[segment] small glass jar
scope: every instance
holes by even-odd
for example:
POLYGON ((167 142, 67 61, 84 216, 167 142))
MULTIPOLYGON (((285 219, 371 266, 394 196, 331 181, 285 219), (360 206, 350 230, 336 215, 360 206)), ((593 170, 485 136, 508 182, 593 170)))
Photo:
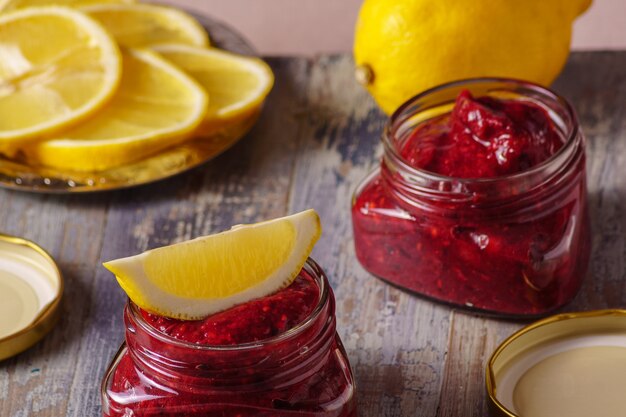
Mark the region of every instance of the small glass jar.
POLYGON ((309 317, 299 325, 282 334, 262 341, 229 346, 209 346, 180 341, 157 331, 144 320, 138 307, 129 301, 124 312, 126 343, 122 345, 105 375, 102 387, 103 416, 108 417, 198 417, 210 416, 231 417, 265 416, 336 417, 356 417, 356 409, 353 378, 345 351, 336 332, 335 303, 332 291, 322 270, 313 260, 309 259, 300 274, 308 274, 320 287, 319 302, 309 317))
POLYGON ((586 273, 590 252, 590 238, 585 171, 585 141, 573 109, 564 99, 548 89, 521 81, 502 79, 473 79, 450 83, 427 91, 409 100, 392 115, 382 135, 384 154, 380 168, 366 177, 358 187, 353 198, 352 215, 356 254, 361 264, 374 275, 413 292, 444 302, 485 312, 511 316, 542 315, 565 304, 575 296, 586 273), (474 97, 489 96, 499 99, 529 101, 545 109, 564 141, 564 146, 547 160, 520 173, 494 178, 466 179, 447 177, 410 166, 401 156, 400 149, 417 127, 434 118, 450 113, 457 96, 463 90, 469 90, 474 97))

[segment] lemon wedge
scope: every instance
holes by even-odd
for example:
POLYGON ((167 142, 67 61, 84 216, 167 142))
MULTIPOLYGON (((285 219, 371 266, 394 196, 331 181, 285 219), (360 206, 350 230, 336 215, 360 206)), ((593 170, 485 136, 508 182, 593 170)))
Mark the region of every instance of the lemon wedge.
POLYGON ((0 14, 0 142, 29 138, 54 131, 71 124, 76 123, 100 109, 115 92, 121 76, 120 53, 114 41, 99 24, 82 13, 69 8, 52 6, 48 7, 34 7, 0 14))
POLYGON ((260 59, 239 55, 213 48, 208 49, 176 44, 153 46, 154 50, 183 70, 200 84, 208 93, 211 99, 207 113, 201 126, 196 133, 200 136, 206 136, 230 123, 236 123, 259 111, 261 105, 273 86, 274 78, 272 71, 268 65, 260 59))
POLYGON ((134 3, 134 0, 0 0, 0 12, 9 11, 28 7, 47 6, 53 5, 75 7, 95 4, 110 3, 134 3))
POLYGON ((101 4, 82 7, 81 9, 102 24, 117 41, 120 45, 130 47, 145 47, 162 43, 179 43, 205 47, 209 45, 208 35, 204 28, 190 15, 180 10, 169 7, 145 4, 101 4))
POLYGON ((169 317, 184 319, 199 319, 245 302, 271 294, 289 285, 297 276, 321 233, 320 221, 316 212, 311 209, 293 215, 250 225, 239 225, 228 231, 147 251, 141 254, 104 263, 105 267, 115 274, 119 283, 131 300, 144 310, 169 317))
POLYGON ((186 139, 201 121, 206 111, 208 99, 202 88, 184 73, 156 54, 146 50, 130 50, 123 51, 123 75, 118 91, 109 104, 87 121, 59 134, 54 138, 31 144, 12 151, 23 155, 30 163, 74 171, 96 171, 106 169, 140 159, 186 139))

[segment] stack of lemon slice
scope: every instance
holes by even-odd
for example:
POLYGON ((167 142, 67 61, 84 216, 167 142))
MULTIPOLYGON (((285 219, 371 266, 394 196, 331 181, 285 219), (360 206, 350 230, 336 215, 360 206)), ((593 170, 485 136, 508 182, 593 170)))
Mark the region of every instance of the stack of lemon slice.
POLYGON ((273 84, 273 73, 263 61, 226 52, 211 47, 207 33, 193 17, 179 10, 162 6, 134 3, 128 0, 0 0, 0 153, 11 158, 24 159, 27 163, 71 171, 100 171, 137 161, 192 138, 210 136, 257 113, 273 84))

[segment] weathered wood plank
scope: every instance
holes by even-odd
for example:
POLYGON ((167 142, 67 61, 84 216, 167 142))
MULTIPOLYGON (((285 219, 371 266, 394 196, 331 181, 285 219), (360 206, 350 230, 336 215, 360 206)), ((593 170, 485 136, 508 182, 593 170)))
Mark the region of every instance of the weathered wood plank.
POLYGON ((626 53, 604 52, 573 53, 564 72, 555 85, 555 89, 563 94, 575 107, 587 140, 589 202, 593 235, 593 247, 589 274, 580 292, 568 310, 585 310, 607 308, 624 308, 626 304, 626 53))
MULTIPOLYGON (((101 261, 227 228, 232 224, 258 220, 312 207, 320 211, 325 231, 312 256, 324 267, 336 292, 339 331, 356 372, 361 416, 485 416, 484 365, 496 344, 524 323, 502 321, 474 316, 415 297, 377 280, 361 268, 354 255, 349 207, 351 194, 362 177, 377 164, 380 153, 378 137, 385 119, 365 92, 353 82, 351 60, 347 56, 324 57, 312 63, 302 59, 271 59, 278 80, 259 125, 242 142, 214 161, 187 174, 146 187, 94 196, 40 196, 0 190, 0 231, 33 239, 49 250, 58 261, 67 281, 62 322, 42 343, 17 357, 0 363, 0 415, 9 417, 96 416, 100 414, 99 386, 102 375, 124 334, 120 315, 126 298, 110 275, 100 265, 101 261)), ((573 102, 588 139, 588 173, 594 246, 590 273, 578 297, 565 311, 626 306, 626 171, 626 52, 606 53, 575 53, 554 87, 573 102)))
POLYGON ((345 344, 356 375, 361 416, 433 416, 437 409, 448 329, 449 309, 436 304, 428 303, 384 283, 364 271, 357 262, 354 253, 350 212, 351 196, 357 185, 369 171, 377 165, 380 154, 379 138, 385 119, 366 92, 354 80, 352 59, 346 55, 320 58, 313 67, 308 95, 310 107, 304 130, 291 193, 291 211, 314 207, 320 214, 325 231, 313 254, 326 271, 335 291, 337 302, 338 330, 345 344))
POLYGON ((515 322, 499 321, 455 311, 452 315, 450 337, 448 344, 448 352, 443 377, 443 382, 440 398, 440 406, 436 416, 445 417, 487 417, 487 402, 485 394, 485 366, 491 354, 502 340, 518 329, 521 325, 515 322))
POLYGON ((92 198, 31 195, 2 190, 0 194, 0 231, 32 239, 49 251, 58 261, 66 282, 61 320, 56 329, 39 344, 16 357, 0 363, 0 415, 9 417, 22 416, 52 417, 65 415, 68 404, 68 389, 74 377, 76 361, 87 323, 82 320, 92 301, 87 297, 94 278, 94 266, 98 262, 107 209, 106 197, 98 196, 92 198))

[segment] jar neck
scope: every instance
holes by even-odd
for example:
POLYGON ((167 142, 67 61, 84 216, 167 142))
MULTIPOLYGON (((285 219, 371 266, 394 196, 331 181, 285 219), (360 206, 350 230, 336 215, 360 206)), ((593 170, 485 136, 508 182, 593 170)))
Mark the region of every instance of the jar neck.
POLYGON ((308 377, 323 365, 325 358, 330 354, 336 332, 335 302, 326 277, 320 267, 309 258, 301 273, 311 276, 320 287, 320 297, 317 305, 309 317, 299 325, 278 336, 257 342, 228 346, 209 346, 180 341, 162 333, 150 326, 143 318, 137 306, 129 302, 124 313, 128 351, 136 367, 147 377, 166 386, 198 390, 207 389, 211 390, 237 387, 238 391, 244 390, 255 391, 292 385, 308 377))
POLYGON ((381 175, 388 188, 406 205, 418 207, 421 211, 442 213, 448 208, 453 211, 460 206, 469 206, 487 211, 495 207, 501 212, 503 208, 521 209, 530 202, 545 201, 558 201, 569 189, 568 185, 576 184, 584 174, 584 140, 574 111, 565 100, 548 89, 519 81, 499 79, 477 79, 455 82, 428 91, 413 98, 394 113, 387 124, 382 137, 384 153, 381 165, 381 175), (401 156, 400 149, 418 126, 451 111, 457 94, 467 88, 476 96, 489 96, 511 100, 522 100, 531 102, 543 108, 564 140, 564 146, 547 160, 523 172, 495 178, 453 178, 412 167, 401 156))

